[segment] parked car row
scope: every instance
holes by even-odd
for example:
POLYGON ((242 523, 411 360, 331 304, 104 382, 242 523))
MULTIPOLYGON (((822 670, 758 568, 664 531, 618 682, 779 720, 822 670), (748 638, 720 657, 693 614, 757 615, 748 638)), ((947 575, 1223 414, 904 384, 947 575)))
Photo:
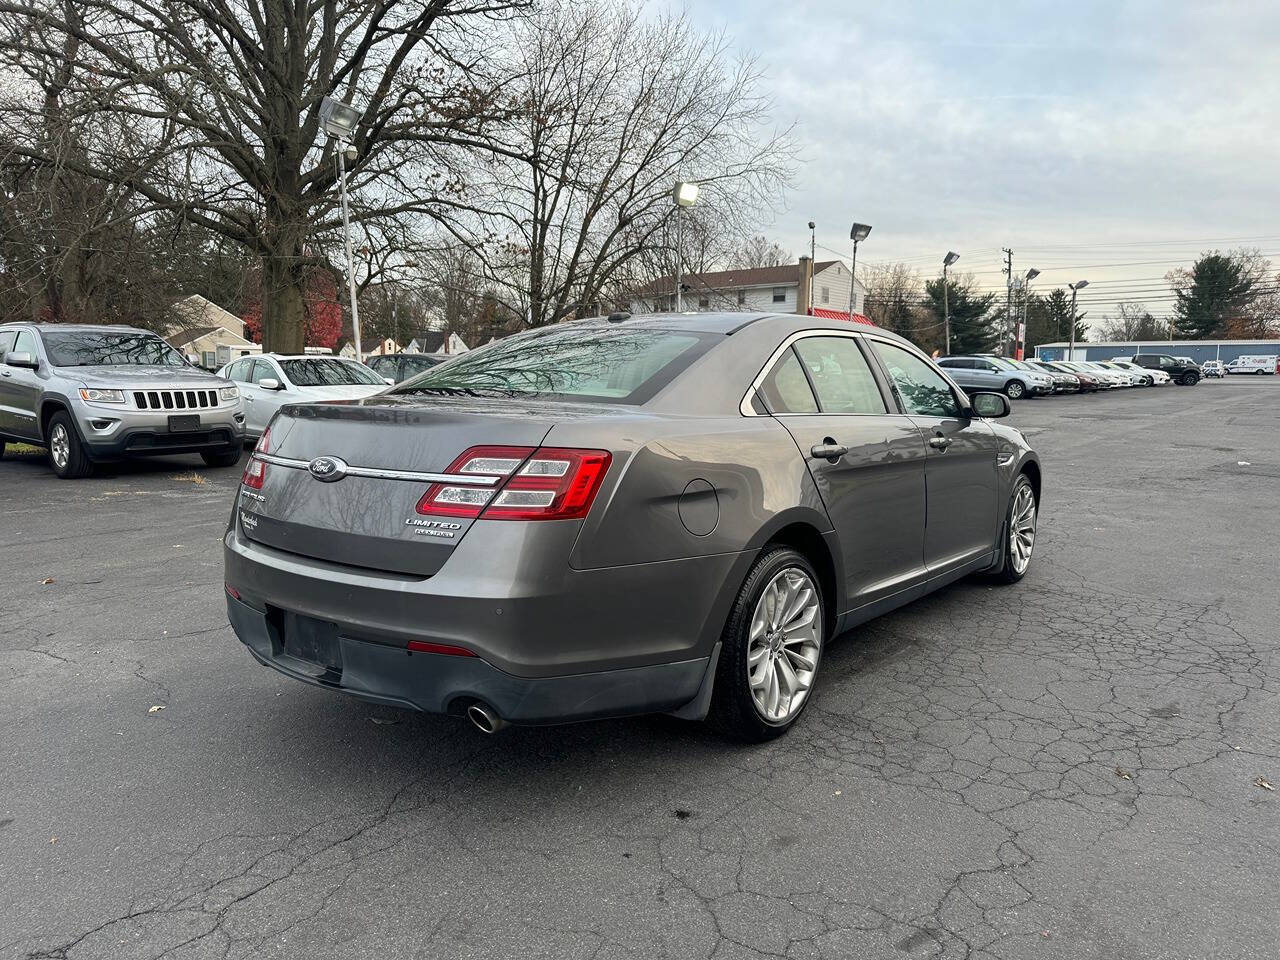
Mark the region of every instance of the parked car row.
POLYGON ((1188 386, 1197 382, 1203 375, 1193 362, 1162 355, 1141 354, 1131 357, 1118 357, 1108 361, 1015 359, 988 355, 942 357, 937 362, 965 389, 998 390, 1013 400, 1063 393, 1088 393, 1119 388, 1159 386, 1174 382, 1188 386))
POLYGON ((246 441, 256 440, 283 404, 366 398, 445 359, 429 355, 388 355, 369 358, 379 369, 343 357, 317 354, 244 356, 225 365, 215 374, 194 367, 182 354, 154 333, 126 326, 0 323, 0 456, 8 442, 46 446, 52 468, 60 478, 79 478, 91 473, 95 464, 140 456, 198 453, 209 466, 229 466, 239 461, 246 441))

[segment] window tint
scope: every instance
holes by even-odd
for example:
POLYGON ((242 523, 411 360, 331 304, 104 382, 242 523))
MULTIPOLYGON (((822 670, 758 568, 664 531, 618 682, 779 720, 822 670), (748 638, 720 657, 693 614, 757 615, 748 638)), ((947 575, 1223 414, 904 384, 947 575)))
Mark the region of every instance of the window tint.
POLYGON ((429 393, 486 396, 564 396, 618 403, 642 404, 724 337, 685 331, 625 327, 618 324, 553 327, 501 340, 461 355, 401 384, 394 393, 429 393))
POLYGON ((17 334, 17 330, 11 331, 0 331, 0 360, 2 360, 4 355, 12 350, 17 334))
POLYGON ((885 414, 887 410, 871 370, 856 341, 847 337, 809 337, 796 342, 795 349, 812 381, 821 412, 836 414, 885 414))
POLYGON ((959 405, 950 387, 940 374, 926 361, 905 349, 878 341, 871 341, 872 347, 884 365, 906 412, 913 414, 943 417, 959 417, 959 405))
MULTIPOLYGON (((415 376, 428 370, 437 365, 442 361, 436 358, 410 356, 403 358, 403 374, 404 378, 415 376)), ((392 375, 389 371, 387 375, 392 375)))
POLYGON ((181 367, 187 365, 182 355, 163 340, 152 333, 81 331, 47 331, 44 335, 44 342, 51 363, 55 366, 118 365, 157 365, 181 367))
POLYGON ((302 387, 344 385, 365 385, 382 384, 383 380, 362 364, 338 358, 317 357, 304 359, 287 359, 279 362, 288 380, 295 386, 302 387))
POLYGON ((795 413, 818 413, 818 406, 795 351, 789 349, 773 368, 760 388, 769 412, 776 414, 795 413))
POLYGON ((963 358, 944 358, 938 361, 939 365, 946 368, 965 369, 972 369, 978 366, 977 362, 971 359, 963 358))
POLYGON ((369 367, 377 372, 387 375, 394 375, 395 372, 396 358, 383 355, 367 357, 364 362, 369 367))
POLYGON ((243 382, 247 365, 246 361, 240 360, 232 363, 227 367, 224 376, 234 381, 243 382))

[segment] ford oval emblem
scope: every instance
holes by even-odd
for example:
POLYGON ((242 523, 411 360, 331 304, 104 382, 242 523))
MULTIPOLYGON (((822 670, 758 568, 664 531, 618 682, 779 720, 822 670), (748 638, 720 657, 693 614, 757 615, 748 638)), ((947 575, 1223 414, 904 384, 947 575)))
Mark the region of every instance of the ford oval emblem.
POLYGON ((311 475, 316 479, 323 482, 334 482, 342 479, 347 475, 348 464, 339 457, 321 456, 311 460, 308 465, 308 469, 311 475))

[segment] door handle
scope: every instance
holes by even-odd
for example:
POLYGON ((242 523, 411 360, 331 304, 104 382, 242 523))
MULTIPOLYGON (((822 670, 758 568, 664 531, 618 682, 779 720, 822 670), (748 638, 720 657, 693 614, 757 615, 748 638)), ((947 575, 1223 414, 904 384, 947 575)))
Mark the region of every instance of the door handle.
POLYGON ((939 435, 932 438, 928 441, 930 446, 941 451, 945 451, 952 443, 952 439, 941 435, 939 435))
POLYGON ((0 370, 0 375, 7 377, 13 376, 9 370, 0 370))
POLYGON ((834 463, 849 452, 849 447, 836 443, 833 438, 824 438, 824 443, 815 445, 811 449, 811 456, 816 459, 824 459, 834 463))

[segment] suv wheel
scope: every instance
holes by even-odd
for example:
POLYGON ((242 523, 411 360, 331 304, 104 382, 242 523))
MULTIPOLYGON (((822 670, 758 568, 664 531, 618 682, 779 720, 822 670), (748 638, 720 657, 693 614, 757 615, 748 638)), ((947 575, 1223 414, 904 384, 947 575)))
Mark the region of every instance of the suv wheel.
POLYGON ((1011 380, 1006 385, 1004 391, 1009 399, 1016 400, 1023 398, 1026 392, 1025 386, 1021 381, 1015 380, 1011 380))
POLYGON ((1194 372, 1186 372, 1179 381, 1183 385, 1191 386, 1196 384, 1200 380, 1199 375, 1194 372))
POLYGON ((769 550, 753 565, 730 612, 724 632, 708 721, 725 735, 748 742, 763 742, 784 734, 802 714, 817 677, 825 637, 824 606, 819 578, 809 561, 793 548, 781 547, 769 550))
POLYGON ((94 466, 85 451, 69 415, 64 411, 60 411, 51 418, 47 435, 47 444, 51 466, 58 477, 64 479, 74 479, 89 476, 94 466))

